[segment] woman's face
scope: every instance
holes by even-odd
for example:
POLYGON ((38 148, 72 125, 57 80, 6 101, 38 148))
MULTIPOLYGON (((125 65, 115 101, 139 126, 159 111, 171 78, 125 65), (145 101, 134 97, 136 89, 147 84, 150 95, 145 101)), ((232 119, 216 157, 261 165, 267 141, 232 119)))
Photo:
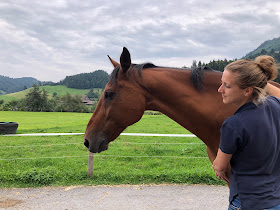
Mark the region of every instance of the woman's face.
POLYGON ((236 81, 237 77, 236 73, 233 73, 225 69, 225 70, 223 73, 221 81, 222 83, 218 90, 222 95, 223 103, 228 104, 234 104, 240 106, 241 106, 249 101, 248 94, 248 89, 241 89, 238 85, 236 81))

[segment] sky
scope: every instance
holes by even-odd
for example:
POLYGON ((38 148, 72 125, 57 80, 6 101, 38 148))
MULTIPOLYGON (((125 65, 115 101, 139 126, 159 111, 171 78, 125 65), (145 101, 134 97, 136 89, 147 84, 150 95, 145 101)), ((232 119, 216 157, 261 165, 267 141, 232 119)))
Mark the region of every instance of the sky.
POLYGON ((213 1, 205 0, 109 0, 0 0, 0 75, 16 78, 25 77, 33 77, 41 81, 50 81, 57 82, 71 75, 92 72, 99 69, 104 70, 110 74, 113 68, 107 57, 109 55, 118 62, 124 46, 130 51, 132 63, 138 63, 151 62, 158 66, 179 67, 191 67, 193 60, 207 63, 212 60, 241 58, 267 40, 280 37, 280 0, 217 0, 213 1))

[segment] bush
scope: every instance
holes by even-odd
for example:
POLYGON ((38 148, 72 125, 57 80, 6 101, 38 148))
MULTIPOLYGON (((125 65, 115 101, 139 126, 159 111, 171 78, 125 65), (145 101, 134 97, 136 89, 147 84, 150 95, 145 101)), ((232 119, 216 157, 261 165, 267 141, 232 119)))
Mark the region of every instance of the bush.
POLYGON ((162 115, 162 113, 157 111, 145 111, 144 114, 147 115, 162 115))
POLYGON ((72 95, 68 93, 64 96, 60 96, 62 97, 57 96, 55 99, 56 101, 56 106, 54 110, 55 111, 60 112, 58 111, 67 112, 89 112, 91 111, 89 107, 83 103, 82 102, 81 97, 77 95, 76 96, 72 96, 72 95))
POLYGON ((32 168, 28 170, 23 172, 21 171, 16 174, 16 179, 21 182, 26 184, 43 185, 47 185, 51 183, 55 180, 56 169, 52 167, 47 167, 45 168, 32 168))

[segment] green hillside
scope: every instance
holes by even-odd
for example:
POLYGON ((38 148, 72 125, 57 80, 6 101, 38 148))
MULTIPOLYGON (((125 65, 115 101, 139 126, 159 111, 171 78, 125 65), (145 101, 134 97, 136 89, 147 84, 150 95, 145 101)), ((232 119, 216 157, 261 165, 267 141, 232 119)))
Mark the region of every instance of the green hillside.
MULTIPOLYGON (((90 73, 84 73, 70 76, 66 76, 66 78, 60 82, 56 83, 50 81, 46 81, 42 82, 37 80, 37 79, 29 77, 17 78, 12 78, 5 76, 0 75, 0 95, 8 94, 11 93, 15 93, 19 91, 21 91, 27 88, 31 88, 34 84, 46 86, 48 85, 52 86, 59 85, 64 85, 69 88, 80 89, 100 88, 104 88, 108 81, 109 81, 109 77, 110 77, 108 73, 102 70, 97 70, 90 73)), ((49 92, 51 93, 53 90, 52 88, 49 92)), ((58 93, 60 90, 56 91, 54 91, 58 93)), ((80 94, 79 91, 78 94, 80 94)))
POLYGON ((31 77, 15 78, 11 78, 6 76, 1 76, 0 74, 0 95, 8 93, 12 93, 23 90, 24 88, 28 88, 32 87, 33 83, 37 84, 40 82, 36 79, 31 77))
POLYGON ((271 40, 268 40, 261 44, 259 47, 252 51, 247 54, 244 58, 248 58, 253 59, 258 56, 261 55, 269 55, 273 57, 277 61, 275 62, 280 62, 280 36, 279 38, 275 38, 271 40))
MULTIPOLYGON (((43 90, 43 87, 49 94, 49 98, 51 98, 52 97, 54 92, 56 92, 58 96, 66 95, 67 91, 68 92, 72 95, 84 95, 88 93, 89 91, 89 89, 81 89, 67 88, 67 87, 63 85, 60 85, 56 86, 40 86, 40 90, 43 90)), ((3 95, 0 95, 0 100, 4 100, 6 102, 19 99, 24 98, 26 95, 30 90, 30 88, 19 92, 3 95)), ((96 88, 95 90, 94 88, 94 92, 97 92, 101 93, 102 89, 100 89, 96 88)))

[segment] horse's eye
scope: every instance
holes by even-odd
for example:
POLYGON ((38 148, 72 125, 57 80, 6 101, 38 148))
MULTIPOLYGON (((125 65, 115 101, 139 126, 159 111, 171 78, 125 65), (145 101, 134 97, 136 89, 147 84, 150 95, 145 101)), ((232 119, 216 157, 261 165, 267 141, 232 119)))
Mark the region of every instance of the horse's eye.
POLYGON ((106 91, 105 94, 105 99, 112 100, 114 98, 115 94, 115 93, 110 91, 106 91))

